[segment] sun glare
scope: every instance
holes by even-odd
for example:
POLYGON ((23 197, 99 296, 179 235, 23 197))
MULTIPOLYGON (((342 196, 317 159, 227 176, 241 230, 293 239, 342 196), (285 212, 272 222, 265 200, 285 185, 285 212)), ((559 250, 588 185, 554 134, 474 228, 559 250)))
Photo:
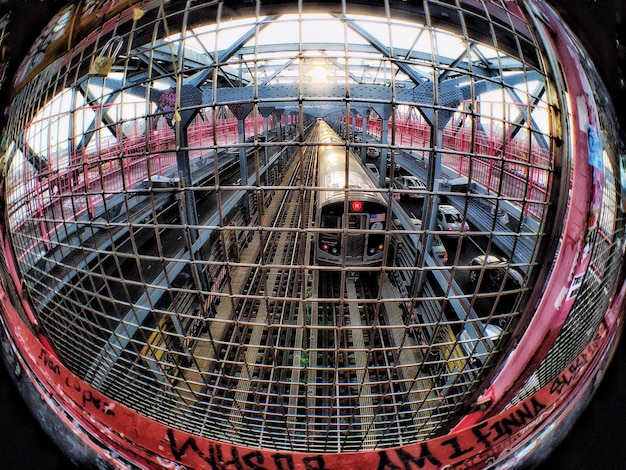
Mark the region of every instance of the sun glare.
POLYGON ((325 66, 319 65, 315 65, 309 70, 308 75, 312 83, 316 84, 320 84, 329 83, 329 75, 328 71, 325 66))

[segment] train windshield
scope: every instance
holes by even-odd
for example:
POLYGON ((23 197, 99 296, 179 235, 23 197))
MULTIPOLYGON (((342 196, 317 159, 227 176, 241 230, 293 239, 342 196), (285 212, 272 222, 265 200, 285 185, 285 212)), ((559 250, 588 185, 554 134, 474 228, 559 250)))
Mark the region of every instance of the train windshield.
POLYGON ((363 229, 367 228, 367 215, 358 214, 360 215, 354 214, 349 214, 348 219, 348 228, 353 229, 363 229))
POLYGON ((340 225, 341 220, 340 217, 336 216, 327 215, 323 215, 321 219, 321 227, 324 228, 340 228, 341 224, 340 225))

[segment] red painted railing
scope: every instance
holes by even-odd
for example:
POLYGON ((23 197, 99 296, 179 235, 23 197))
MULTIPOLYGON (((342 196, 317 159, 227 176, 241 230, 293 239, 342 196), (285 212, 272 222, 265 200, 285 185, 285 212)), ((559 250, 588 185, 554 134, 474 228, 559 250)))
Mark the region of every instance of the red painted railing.
MULTIPOLYGON (((532 215, 541 219, 548 197, 547 193, 552 165, 549 150, 529 143, 519 138, 504 140, 495 134, 489 135, 478 132, 466 127, 455 128, 451 126, 443 129, 442 156, 442 163, 453 175, 466 176, 473 182, 483 187, 485 191, 499 195, 510 200, 519 207, 523 215, 532 215)), ((389 122, 389 135, 391 135, 391 126, 395 125, 394 142, 405 150, 418 152, 431 147, 431 128, 425 121, 407 118, 403 120, 397 120, 393 123, 389 122)), ((382 132, 382 119, 370 118, 366 125, 368 133, 380 139, 382 132)), ((360 116, 350 120, 357 129, 362 129, 363 120, 360 116)))
MULTIPOLYGON (((164 175, 176 166, 175 133, 168 126, 160 125, 156 130, 123 138, 122 142, 111 139, 90 154, 74 157, 67 168, 39 173, 30 177, 35 183, 24 199, 31 202, 15 208, 23 215, 14 219, 13 230, 27 219, 40 220, 41 239, 46 240, 54 229, 52 221, 77 216, 87 211, 92 215, 111 196, 130 189, 147 180, 149 175, 164 175), (53 218, 51 214, 63 214, 53 218)), ((442 164, 453 174, 466 176, 489 191, 507 198, 518 204, 523 213, 540 217, 547 197, 547 185, 550 166, 548 151, 514 139, 503 145, 502 140, 477 133, 472 134, 471 129, 463 128, 445 128, 443 134, 442 164)), ((237 120, 231 117, 214 122, 198 118, 189 126, 188 133, 192 158, 206 152, 211 148, 229 146, 239 141, 237 120)), ((430 127, 422 120, 408 119, 395 121, 395 141, 405 149, 418 152, 430 147, 430 127)), ((264 130, 263 117, 245 119, 245 132, 247 136, 264 130)), ((367 123, 368 133, 380 137, 382 131, 382 120, 370 119, 367 123)), ((362 125, 362 118, 358 117, 353 121, 358 126, 362 125)), ((276 127, 275 122, 270 122, 270 128, 276 127)))

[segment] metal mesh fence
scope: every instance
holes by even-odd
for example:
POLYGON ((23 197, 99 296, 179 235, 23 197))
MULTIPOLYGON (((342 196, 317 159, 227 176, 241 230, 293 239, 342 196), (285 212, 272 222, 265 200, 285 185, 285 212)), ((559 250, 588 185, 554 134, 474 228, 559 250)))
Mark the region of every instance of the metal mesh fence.
POLYGON ((255 9, 232 10, 222 3, 169 1, 118 15, 64 55, 46 64, 27 62, 23 76, 28 78, 13 102, 9 125, 6 182, 7 220, 23 284, 43 331, 64 364, 103 393, 146 416, 194 434, 247 446, 298 451, 332 452, 391 447, 435 436, 460 416, 519 325, 551 228, 560 155, 555 148, 552 84, 524 12, 498 1, 470 7, 425 1, 411 21, 391 8, 364 10, 343 2, 333 12, 308 11, 306 5, 258 2, 255 9), (343 170, 338 176, 321 168, 332 157, 343 170), (320 130, 326 125, 335 137, 329 142, 320 130))

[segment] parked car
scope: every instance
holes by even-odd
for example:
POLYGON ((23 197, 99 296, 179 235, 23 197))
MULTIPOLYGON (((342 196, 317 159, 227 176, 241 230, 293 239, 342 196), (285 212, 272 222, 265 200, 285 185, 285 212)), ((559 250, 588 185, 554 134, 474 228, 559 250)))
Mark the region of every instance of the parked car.
POLYGON ((438 230, 449 232, 449 234, 459 234, 462 232, 470 230, 469 224, 463 220, 463 216, 461 214, 454 206, 446 204, 438 205, 438 212, 436 222, 438 230))
POLYGON ((435 256, 440 259, 443 264, 447 263, 448 259, 448 254, 446 249, 439 235, 435 234, 432 234, 433 239, 432 240, 431 250, 431 254, 435 256))
POLYGON ((484 269, 481 285, 481 290, 494 292, 502 290, 506 291, 520 289, 524 283, 524 275, 517 269, 510 266, 510 261, 503 257, 494 255, 481 255, 474 258, 470 261, 470 265, 481 269, 474 269, 469 272, 469 279, 472 284, 476 285, 480 278, 480 271, 484 269))
POLYGON ((426 186, 418 177, 414 176, 401 176, 394 178, 394 183, 393 185, 395 189, 404 190, 408 190, 411 192, 403 193, 403 195, 410 197, 419 198, 423 198, 425 195, 427 190, 426 186))

